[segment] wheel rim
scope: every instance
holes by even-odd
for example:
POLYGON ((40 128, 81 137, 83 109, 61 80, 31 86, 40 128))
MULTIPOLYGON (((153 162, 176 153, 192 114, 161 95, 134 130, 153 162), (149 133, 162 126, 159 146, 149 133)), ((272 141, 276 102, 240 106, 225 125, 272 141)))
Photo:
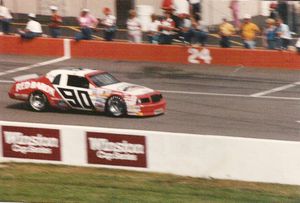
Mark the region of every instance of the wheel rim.
POLYGON ((122 104, 119 100, 115 99, 112 99, 109 103, 109 111, 112 115, 116 116, 120 116, 123 115, 124 109, 122 106, 122 104))
POLYGON ((40 110, 44 109, 46 104, 45 97, 43 95, 39 94, 33 94, 30 98, 30 103, 33 109, 40 111, 40 110))

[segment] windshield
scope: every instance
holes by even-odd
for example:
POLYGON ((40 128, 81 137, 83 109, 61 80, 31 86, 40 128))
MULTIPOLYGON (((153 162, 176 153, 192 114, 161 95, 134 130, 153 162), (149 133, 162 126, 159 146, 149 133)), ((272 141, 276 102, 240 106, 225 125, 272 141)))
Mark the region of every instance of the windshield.
POLYGON ((90 78, 94 84, 98 87, 109 85, 116 84, 114 83, 119 83, 120 81, 113 77, 111 74, 107 73, 101 73, 94 75, 90 76, 90 78))

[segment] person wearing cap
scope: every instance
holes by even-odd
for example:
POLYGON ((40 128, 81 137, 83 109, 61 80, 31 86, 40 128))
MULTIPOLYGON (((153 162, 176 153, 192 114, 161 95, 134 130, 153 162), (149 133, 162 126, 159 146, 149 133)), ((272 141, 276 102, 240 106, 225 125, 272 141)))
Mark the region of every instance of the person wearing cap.
POLYGON ((5 34, 9 34, 10 30, 10 28, 11 22, 13 18, 11 13, 7 7, 5 7, 3 0, 1 0, 0 3, 0 22, 2 26, 1 25, 2 29, 2 32, 5 34))
POLYGON ((243 40, 244 46, 245 48, 250 49, 254 49, 255 47, 256 42, 255 41, 257 34, 261 33, 260 32, 260 30, 258 26, 252 22, 251 21, 251 17, 249 14, 245 14, 243 23, 241 26, 241 36, 243 40))
POLYGON ((106 8, 103 9, 103 13, 105 16, 101 21, 101 25, 105 26, 104 27, 104 39, 107 41, 112 41, 114 37, 115 33, 117 29, 116 22, 116 18, 115 16, 111 14, 111 9, 110 9, 106 7, 106 8))
POLYGON ((58 16, 58 7, 54 6, 50 6, 50 9, 52 13, 51 20, 50 25, 49 23, 49 27, 50 35, 54 38, 58 38, 61 33, 61 28, 60 30, 62 23, 62 18, 59 14, 58 16))
POLYGON ((20 34, 21 38, 26 39, 32 39, 38 37, 40 37, 42 34, 43 33, 41 24, 36 20, 36 15, 32 13, 31 12, 28 16, 29 20, 26 25, 26 26, 25 30, 20 30, 19 28, 18 33, 20 34))
POLYGON ((271 18, 269 18, 264 22, 266 22, 266 26, 263 32, 263 39, 265 43, 267 48, 273 50, 275 49, 276 45, 276 33, 275 20, 271 18))
POLYGON ((235 29, 233 25, 228 22, 226 18, 223 18, 223 22, 220 24, 219 29, 219 34, 221 38, 220 42, 220 46, 223 48, 230 48, 231 46, 231 42, 230 37, 235 33, 235 29))
POLYGON ((75 36, 75 40, 77 41, 84 40, 91 40, 92 38, 92 34, 94 29, 95 30, 99 22, 95 17, 90 14, 90 10, 88 9, 83 9, 81 12, 80 16, 77 19, 80 26, 80 28, 81 32, 76 34, 75 36))
POLYGON ((142 35, 141 24, 138 18, 135 10, 130 10, 129 13, 129 17, 126 24, 127 24, 128 34, 129 41, 133 43, 141 43, 142 41, 142 35))

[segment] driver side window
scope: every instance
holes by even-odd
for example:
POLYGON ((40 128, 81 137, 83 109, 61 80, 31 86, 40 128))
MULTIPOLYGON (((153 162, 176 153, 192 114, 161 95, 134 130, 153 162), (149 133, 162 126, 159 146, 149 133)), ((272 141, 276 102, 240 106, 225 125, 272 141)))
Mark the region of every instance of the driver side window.
POLYGON ((77 76, 69 75, 68 74, 68 78, 67 85, 69 86, 83 88, 89 88, 89 82, 86 78, 77 76))
POLYGON ((61 75, 60 74, 56 76, 53 81, 52 84, 59 85, 60 83, 61 75))

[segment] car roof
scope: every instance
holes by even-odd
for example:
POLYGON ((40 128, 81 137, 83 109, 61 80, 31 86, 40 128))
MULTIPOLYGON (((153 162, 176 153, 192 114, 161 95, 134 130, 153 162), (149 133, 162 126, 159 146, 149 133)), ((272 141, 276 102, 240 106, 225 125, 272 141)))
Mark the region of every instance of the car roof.
POLYGON ((90 69, 76 68, 65 68, 63 69, 59 69, 53 70, 47 73, 47 77, 53 78, 58 75, 61 74, 73 75, 81 77, 85 77, 87 75, 95 73, 100 73, 104 71, 90 69))

